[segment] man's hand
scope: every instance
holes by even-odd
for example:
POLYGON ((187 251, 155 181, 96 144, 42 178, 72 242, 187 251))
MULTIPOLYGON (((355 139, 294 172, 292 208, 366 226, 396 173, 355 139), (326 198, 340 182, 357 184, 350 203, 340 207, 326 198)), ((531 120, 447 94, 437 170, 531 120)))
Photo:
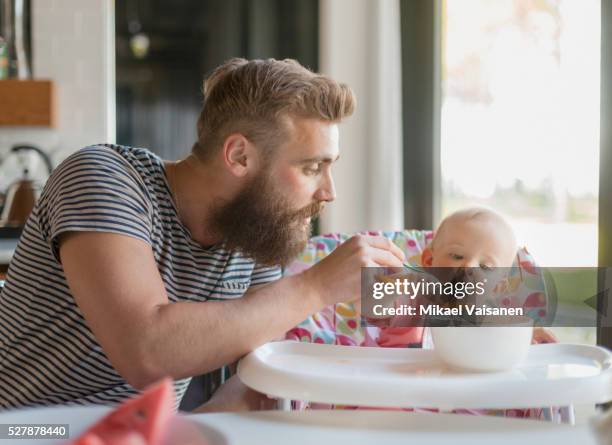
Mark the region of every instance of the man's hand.
POLYGON ((337 248, 328 256, 302 274, 308 285, 314 287, 321 299, 322 307, 340 302, 354 301, 360 299, 361 277, 361 267, 402 267, 405 260, 405 254, 393 242, 386 238, 378 236, 371 236, 355 235, 337 248))
POLYGON ((240 381, 237 375, 234 375, 216 391, 212 397, 208 402, 197 408, 192 413, 230 412, 265 410, 271 410, 276 409, 277 401, 249 388, 240 381))
POLYGON ((559 342, 558 341, 557 337, 549 330, 541 327, 537 327, 533 329, 532 344, 555 343, 559 342))

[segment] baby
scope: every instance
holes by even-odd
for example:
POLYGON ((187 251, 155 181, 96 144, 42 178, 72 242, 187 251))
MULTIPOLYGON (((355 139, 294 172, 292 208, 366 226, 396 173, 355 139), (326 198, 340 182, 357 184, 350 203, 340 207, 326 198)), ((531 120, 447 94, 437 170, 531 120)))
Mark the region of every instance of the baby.
MULTIPOLYGON (((464 270, 468 279, 474 279, 476 275, 482 276, 493 273, 496 268, 511 268, 517 255, 517 243, 513 230, 505 219, 494 211, 484 208, 473 207, 455 212, 445 218, 439 226, 429 247, 424 249, 421 256, 421 262, 424 268, 434 268, 434 271, 455 270, 464 270)), ((388 347, 403 346, 413 342, 419 328, 401 328, 401 319, 397 317, 391 320, 390 327, 382 328, 378 341, 379 345, 388 347)), ((535 328, 532 342, 536 343, 555 342, 555 337, 551 332, 542 328, 535 328)), ((500 280, 490 279, 490 283, 494 284, 500 280)))

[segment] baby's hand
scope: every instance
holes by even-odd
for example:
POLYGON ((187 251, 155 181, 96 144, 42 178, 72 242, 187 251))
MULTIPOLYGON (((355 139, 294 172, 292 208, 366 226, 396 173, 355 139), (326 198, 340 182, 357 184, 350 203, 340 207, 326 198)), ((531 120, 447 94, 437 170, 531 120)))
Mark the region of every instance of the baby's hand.
POLYGON ((556 337, 550 330, 541 327, 537 327, 533 329, 532 344, 555 343, 559 342, 556 337))

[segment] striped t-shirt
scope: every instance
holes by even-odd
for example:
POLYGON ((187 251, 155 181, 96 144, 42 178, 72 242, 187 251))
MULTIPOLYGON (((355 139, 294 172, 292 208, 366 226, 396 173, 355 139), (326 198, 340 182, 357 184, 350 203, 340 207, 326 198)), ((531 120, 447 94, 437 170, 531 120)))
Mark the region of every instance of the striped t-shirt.
MULTIPOLYGON (((58 404, 114 404, 138 392, 114 369, 90 329, 69 290, 59 258, 58 235, 73 231, 92 231, 117 233, 142 240, 150 245, 170 302, 191 301, 200 302, 238 298, 252 285, 267 283, 280 277, 280 269, 275 267, 260 267, 251 259, 217 246, 205 248, 194 241, 180 221, 173 203, 162 160, 145 149, 111 145, 98 145, 84 148, 67 158, 51 175, 25 227, 9 267, 6 283, 0 295, 0 408, 58 404)), ((182 398, 190 379, 175 381, 178 402, 182 398)))

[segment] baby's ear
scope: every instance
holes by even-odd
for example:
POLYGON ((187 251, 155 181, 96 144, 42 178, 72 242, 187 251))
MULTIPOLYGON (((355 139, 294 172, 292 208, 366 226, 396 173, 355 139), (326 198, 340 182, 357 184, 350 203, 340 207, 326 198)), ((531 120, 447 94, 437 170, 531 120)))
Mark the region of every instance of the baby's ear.
POLYGON ((431 248, 427 247, 423 251, 421 255, 421 262, 422 266, 426 267, 430 267, 432 266, 433 258, 433 252, 431 248))

